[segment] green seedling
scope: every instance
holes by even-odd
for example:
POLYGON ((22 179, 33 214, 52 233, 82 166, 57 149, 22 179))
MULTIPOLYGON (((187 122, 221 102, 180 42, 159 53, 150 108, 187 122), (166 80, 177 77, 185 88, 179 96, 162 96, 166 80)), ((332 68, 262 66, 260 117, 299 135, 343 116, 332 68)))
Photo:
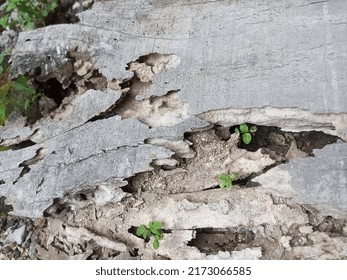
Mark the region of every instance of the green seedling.
POLYGON ((53 11, 57 6, 58 0, 7 0, 7 4, 4 10, 5 14, 1 17, 0 22, 0 26, 6 29, 17 29, 18 27, 23 30, 33 29, 37 27, 45 25, 45 19, 51 11, 53 11))
POLYGON ((237 173, 235 172, 233 172, 229 174, 222 174, 218 176, 219 180, 219 186, 222 188, 231 188, 232 186, 232 182, 236 180, 237 178, 237 173))
POLYGON ((6 49, 0 53, 0 126, 4 125, 8 117, 13 111, 17 111, 24 115, 28 116, 29 110, 30 107, 36 104, 39 99, 40 95, 35 89, 29 81, 29 79, 22 75, 19 75, 16 79, 12 80, 9 79, 9 63, 5 58, 11 54, 10 49, 6 49))
POLYGON ((148 228, 146 225, 142 224, 138 227, 136 231, 136 235, 143 238, 144 240, 148 239, 146 238, 152 236, 154 237, 153 243, 153 247, 154 249, 158 249, 159 247, 159 240, 163 239, 162 223, 157 221, 153 221, 148 224, 148 228))
POLYGON ((39 99, 40 95, 31 84, 29 81, 29 79, 22 75, 20 75, 14 80, 9 80, 9 64, 7 63, 6 56, 10 55, 10 51, 11 50, 7 49, 0 53, 0 126, 4 125, 8 117, 13 111, 17 111, 24 115, 28 116, 29 111, 30 107, 36 104, 39 99))
POLYGON ((255 125, 254 125, 249 128, 247 124, 242 124, 238 127, 240 128, 235 128, 235 132, 242 135, 242 139, 245 144, 249 144, 251 142, 252 138, 251 132, 252 133, 256 132, 257 128, 255 125))
POLYGON ((40 94, 36 93, 34 87, 30 84, 28 79, 24 75, 19 75, 15 81, 6 80, 4 84, 0 86, 0 125, 4 125, 8 116, 14 111, 18 111, 24 115, 28 115, 29 107, 33 105, 39 100, 40 94))

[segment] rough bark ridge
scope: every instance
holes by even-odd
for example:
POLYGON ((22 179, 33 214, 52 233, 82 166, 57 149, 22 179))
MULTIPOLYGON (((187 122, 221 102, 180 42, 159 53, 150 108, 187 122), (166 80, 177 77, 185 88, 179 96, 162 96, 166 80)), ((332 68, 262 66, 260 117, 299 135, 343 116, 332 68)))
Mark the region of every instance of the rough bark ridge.
POLYGON ((346 258, 347 212, 347 97, 345 93, 347 86, 347 2, 343 0, 317 1, 310 0, 272 1, 138 0, 124 1, 96 2, 92 9, 79 14, 79 24, 56 25, 20 34, 12 59, 11 75, 27 74, 35 76, 37 84, 46 92, 40 103, 42 118, 29 125, 23 117, 12 115, 5 127, 0 127, 0 145, 13 148, 0 153, 0 195, 12 209, 11 214, 40 220, 44 214, 50 217, 44 222, 38 222, 32 256, 42 258, 90 258, 97 250, 102 258, 236 259, 241 258, 346 258), (249 151, 241 149, 238 136, 230 133, 229 128, 242 123, 253 123, 259 126, 276 126, 283 130, 269 132, 270 146, 249 151), (157 252, 133 234, 133 228, 154 220, 162 221, 167 231, 157 252), (218 175, 233 171, 239 174, 233 190, 218 189, 218 175), (311 151, 306 151, 307 136, 340 139, 311 146, 311 151), (90 244, 82 248, 75 245, 79 242, 90 244), (211 238, 219 241, 209 245, 211 238))

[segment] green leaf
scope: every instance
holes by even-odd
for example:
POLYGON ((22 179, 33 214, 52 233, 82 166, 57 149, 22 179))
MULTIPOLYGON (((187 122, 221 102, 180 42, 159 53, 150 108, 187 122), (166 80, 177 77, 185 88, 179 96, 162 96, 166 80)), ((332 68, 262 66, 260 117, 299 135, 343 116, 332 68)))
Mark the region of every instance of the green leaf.
POLYGON ((14 89, 18 90, 19 91, 24 91, 25 89, 25 85, 24 85, 21 83, 17 81, 15 81, 13 85, 14 89))
POLYGON ((242 134, 242 138, 244 143, 247 144, 249 144, 250 143, 252 138, 250 133, 247 132, 247 133, 242 134))
POLYGON ((155 222, 149 223, 151 224, 150 227, 152 229, 161 229, 162 227, 162 223, 157 221, 153 221, 155 222))
POLYGON ((154 234, 154 235, 158 234, 161 230, 162 226, 162 223, 157 221, 154 221, 149 223, 149 228, 150 232, 154 234))
POLYGON ((16 29, 16 24, 19 24, 22 30, 35 28, 35 24, 44 24, 44 20, 48 13, 54 10, 57 6, 59 0, 7 0, 6 12, 1 19, 0 25, 6 28, 12 27, 10 25, 14 26, 16 29), (11 13, 16 10, 17 16, 16 20, 10 19, 11 13))
POLYGON ((229 179, 228 175, 224 174, 222 174, 218 176, 220 180, 224 180, 222 181, 227 180, 229 179))
POLYGON ((54 10, 57 6, 57 2, 56 1, 52 1, 46 5, 46 10, 50 11, 54 10))
POLYGON ((0 104, 0 114, 1 116, 5 116, 6 114, 6 108, 4 104, 0 104))
POLYGON ((227 180, 226 180, 222 183, 224 184, 226 188, 231 188, 232 186, 232 182, 237 179, 237 173, 235 172, 233 172, 227 176, 227 180))
POLYGON ((254 125, 252 126, 251 126, 249 131, 253 133, 257 131, 257 127, 254 125))
POLYGON ((153 243, 153 248, 156 249, 160 248, 159 247, 159 242, 155 237, 153 243))
POLYGON ((6 7, 6 11, 11 11, 16 8, 16 5, 17 7, 19 1, 9 0, 7 1, 8 3, 6 7))
POLYGON ((153 235, 155 239, 159 240, 163 239, 163 233, 161 229, 160 230, 156 230, 156 234, 153 235))
POLYGON ((4 70, 2 66, 0 64, 0 74, 3 73, 3 69, 4 70))
POLYGON ((162 230, 159 230, 158 235, 157 235, 159 239, 159 240, 163 239, 163 237, 164 235, 162 230))
POLYGON ((247 124, 242 124, 241 123, 240 128, 241 133, 247 133, 249 131, 248 126, 247 124))
POLYGON ((35 29, 36 26, 35 25, 33 22, 26 22, 21 24, 23 25, 23 26, 25 30, 31 30, 35 29))
POLYGON ((25 91, 28 86, 28 80, 25 76, 21 75, 19 75, 16 80, 14 84, 14 87, 15 89, 20 91, 24 90, 25 91))
POLYGON ((57 6, 57 2, 55 1, 50 1, 50 2, 44 5, 44 9, 42 13, 45 18, 47 16, 49 12, 53 11, 57 6))
POLYGON ((137 228, 136 233, 136 235, 141 237, 142 235, 145 240, 147 236, 147 229, 145 225, 143 223, 141 226, 137 228))
POLYGON ((226 183, 229 179, 227 175, 223 174, 222 174, 218 176, 219 180, 219 184, 220 188, 224 188, 226 185, 226 183))
POLYGON ((36 93, 35 91, 35 94, 31 95, 31 102, 33 103, 40 98, 41 94, 40 96, 40 93, 36 93))
POLYGON ((240 134, 240 130, 236 127, 235 129, 235 133, 240 134))
POLYGON ((23 92, 25 92, 32 96, 37 94, 34 88, 29 84, 29 80, 24 76, 23 75, 19 75, 13 85, 14 89, 23 92))
POLYGON ((220 174, 222 175, 219 175, 219 184, 221 188, 227 187, 227 188, 231 187, 232 183, 228 175, 224 174, 220 174))
POLYGON ((137 236, 141 236, 146 240, 147 237, 151 235, 155 236, 154 237, 154 241, 153 246, 158 246, 154 249, 157 249, 159 246, 159 239, 160 241, 163 237, 163 232, 161 228, 162 227, 162 223, 157 221, 156 221, 149 222, 148 227, 148 228, 143 224, 139 227, 137 228, 136 233, 137 236))
POLYGON ((25 92, 28 93, 28 94, 36 99, 36 92, 34 88, 32 86, 28 84, 24 89, 25 92))
POLYGON ((0 26, 1 26, 5 29, 7 29, 9 26, 9 17, 10 19, 9 15, 7 15, 3 16, 0 20, 0 26))
POLYGON ((141 226, 137 228, 136 233, 137 236, 142 236, 143 232, 144 232, 143 229, 143 225, 141 225, 141 226))
POLYGON ((154 239, 158 240, 159 242, 160 238, 160 235, 156 234, 155 236, 154 234, 154 239))

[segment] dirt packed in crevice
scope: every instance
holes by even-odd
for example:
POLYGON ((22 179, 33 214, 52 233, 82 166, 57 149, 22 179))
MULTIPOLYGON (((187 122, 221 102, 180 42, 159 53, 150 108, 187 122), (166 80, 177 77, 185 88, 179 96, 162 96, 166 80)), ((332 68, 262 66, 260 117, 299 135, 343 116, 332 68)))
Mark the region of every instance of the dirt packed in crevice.
POLYGON ((217 176, 222 173, 229 173, 235 171, 239 174, 234 183, 243 187, 254 187, 259 184, 252 182, 253 178, 280 164, 287 162, 295 158, 314 156, 313 149, 320 149, 329 144, 335 143, 340 138, 317 131, 301 132, 285 132, 277 127, 257 126, 257 131, 253 136, 251 143, 247 145, 243 143, 242 139, 234 131, 234 127, 228 128, 215 126, 212 130, 200 132, 186 133, 185 138, 191 143, 190 148, 196 156, 192 158, 177 158, 174 156, 178 163, 174 168, 156 167, 154 171, 138 174, 129 180, 129 185, 125 187, 134 193, 144 191, 156 191, 162 194, 169 194, 211 189, 215 188, 219 188, 217 176))
MULTIPOLYGON (((177 195, 209 193, 210 190, 219 191, 218 174, 235 171, 239 174, 233 189, 240 191, 245 188, 258 186, 251 183, 253 178, 273 167, 299 157, 314 156, 314 149, 336 142, 337 138, 318 132, 303 132, 299 133, 283 132, 279 128, 258 126, 258 130, 253 136, 249 150, 242 148, 239 135, 232 133, 233 128, 215 127, 209 130, 186 133, 185 137, 194 157, 180 158, 176 155, 177 165, 173 167, 155 167, 153 171, 140 173, 130 178, 118 190, 125 194, 121 202, 98 205, 93 204, 95 197, 92 189, 68 194, 65 199, 58 199, 45 213, 45 217, 34 222, 25 222, 25 239, 21 245, 9 241, 8 237, 22 225, 20 218, 14 217, 4 214, 2 219, 18 220, 18 226, 6 226, 1 228, 0 241, 5 245, 0 248, 0 258, 5 259, 17 258, 13 252, 20 251, 23 258, 42 259, 140 259, 144 258, 163 259, 173 258, 170 254, 163 252, 146 256, 145 249, 152 246, 150 241, 146 243, 134 234, 139 224, 126 225, 128 214, 135 210, 140 212, 145 208, 160 202, 163 198, 177 195)), ((318 252, 316 258, 339 258, 341 253, 335 249, 347 239, 346 220, 320 215, 313 210, 303 206, 290 204, 287 198, 277 197, 271 194, 269 199, 273 205, 301 213, 303 222, 286 227, 286 222, 278 221, 277 225, 263 224, 252 225, 252 221, 245 221, 248 225, 226 228, 208 227, 186 228, 166 228, 164 219, 165 240, 178 238, 180 232, 192 233, 191 237, 184 241, 186 247, 212 258, 219 256, 221 252, 237 253, 247 249, 255 252, 258 259, 287 259, 310 258, 309 249, 318 252), (321 243, 330 248, 325 253, 320 250, 321 243)), ((207 203, 205 200, 194 199, 181 204, 187 213, 207 203)), ((217 209, 221 215, 226 215, 231 204, 225 200, 226 204, 210 205, 210 209, 217 209)))

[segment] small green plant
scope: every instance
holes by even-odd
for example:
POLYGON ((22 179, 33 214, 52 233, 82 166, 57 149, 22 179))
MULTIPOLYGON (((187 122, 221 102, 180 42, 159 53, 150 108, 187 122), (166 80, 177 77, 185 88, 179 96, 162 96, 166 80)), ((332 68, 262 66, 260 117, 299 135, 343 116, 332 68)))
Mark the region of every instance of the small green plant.
POLYGON ((37 93, 35 89, 29 82, 28 78, 20 74, 15 80, 11 80, 8 78, 9 74, 9 65, 5 61, 5 57, 10 54, 10 50, 6 49, 6 50, 0 53, 0 125, 4 125, 6 120, 10 113, 14 111, 18 111, 24 115, 28 115, 29 110, 30 106, 35 104, 41 95, 37 93))
POLYGON ((257 128, 255 125, 254 125, 249 128, 247 124, 242 124, 238 127, 240 128, 235 128, 235 132, 242 135, 242 139, 245 144, 249 144, 251 142, 252 138, 251 132, 252 133, 256 132, 257 128))
POLYGON ((25 76, 19 75, 15 81, 7 80, 4 84, 0 86, 0 125, 4 125, 6 120, 10 113, 14 111, 18 111, 24 115, 27 115, 30 106, 35 104, 39 98, 41 94, 38 94, 25 76))
POLYGON ((24 30, 31 29, 41 26, 45 25, 44 21, 48 14, 52 11, 57 7, 57 0, 7 0, 7 5, 5 9, 5 13, 0 20, 0 26, 6 29, 15 29, 19 25, 20 28, 24 30))
POLYGON ((159 247, 159 240, 163 239, 162 223, 157 221, 153 221, 148 224, 148 228, 146 225, 142 224, 138 227, 136 231, 136 235, 143 238, 145 240, 152 235, 154 238, 153 243, 153 247, 154 249, 158 249, 159 247))
POLYGON ((232 186, 232 182, 236 180, 237 178, 237 173, 235 172, 233 172, 229 174, 222 174, 218 176, 219 180, 219 186, 222 188, 231 188, 232 186))

